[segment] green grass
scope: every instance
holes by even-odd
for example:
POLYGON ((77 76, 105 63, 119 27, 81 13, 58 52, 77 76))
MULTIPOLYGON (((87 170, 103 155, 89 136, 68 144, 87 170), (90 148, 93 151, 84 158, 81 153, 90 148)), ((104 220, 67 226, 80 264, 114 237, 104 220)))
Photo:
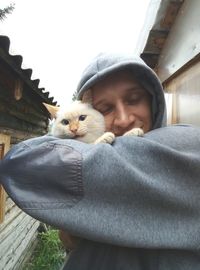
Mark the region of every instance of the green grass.
POLYGON ((58 236, 58 231, 56 230, 50 229, 46 231, 48 232, 39 233, 39 241, 35 251, 31 259, 25 266, 22 270, 60 270, 61 266, 62 266, 65 259, 65 252, 60 240, 58 236))

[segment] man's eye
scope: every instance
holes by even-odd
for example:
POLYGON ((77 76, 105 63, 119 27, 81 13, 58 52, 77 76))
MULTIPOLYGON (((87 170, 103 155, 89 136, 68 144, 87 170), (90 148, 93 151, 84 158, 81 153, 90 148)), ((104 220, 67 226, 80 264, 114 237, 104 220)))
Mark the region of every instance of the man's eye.
POLYGON ((103 107, 99 109, 97 109, 98 111, 104 115, 105 115, 111 112, 112 111, 112 107, 110 106, 106 106, 104 107, 103 107))
POLYGON ((127 103, 131 105, 137 104, 140 100, 140 97, 132 97, 134 98, 127 99, 127 103))
POLYGON ((85 120, 87 116, 85 115, 80 115, 79 118, 80 121, 84 121, 85 120))
POLYGON ((70 122, 66 119, 62 119, 61 123, 64 125, 68 125, 69 123, 70 122))

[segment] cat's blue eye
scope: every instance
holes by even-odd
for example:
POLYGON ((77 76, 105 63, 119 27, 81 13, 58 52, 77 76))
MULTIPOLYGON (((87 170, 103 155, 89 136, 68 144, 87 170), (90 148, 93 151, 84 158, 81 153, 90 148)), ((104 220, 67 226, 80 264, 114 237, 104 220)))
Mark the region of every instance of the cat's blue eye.
POLYGON ((66 119, 62 119, 61 123, 64 125, 68 125, 69 123, 70 122, 66 119))
POLYGON ((79 118, 80 121, 84 121, 85 120, 87 116, 85 115, 80 115, 79 118))

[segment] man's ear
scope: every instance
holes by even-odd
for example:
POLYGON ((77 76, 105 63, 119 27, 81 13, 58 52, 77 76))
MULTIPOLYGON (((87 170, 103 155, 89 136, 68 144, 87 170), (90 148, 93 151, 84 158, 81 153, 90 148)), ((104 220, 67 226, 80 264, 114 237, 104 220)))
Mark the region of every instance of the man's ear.
POLYGON ((93 90, 89 89, 88 90, 87 89, 83 95, 82 100, 83 103, 88 103, 92 105, 92 91, 93 90))
POLYGON ((43 104, 46 108, 50 114, 52 118, 55 118, 56 120, 58 109, 59 111, 60 107, 51 105, 46 103, 43 103, 43 104))

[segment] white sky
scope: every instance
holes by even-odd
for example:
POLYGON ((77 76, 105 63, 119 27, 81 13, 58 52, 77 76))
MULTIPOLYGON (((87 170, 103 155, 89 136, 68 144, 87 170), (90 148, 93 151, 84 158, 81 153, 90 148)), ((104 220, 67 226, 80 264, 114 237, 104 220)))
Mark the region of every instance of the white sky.
POLYGON ((151 0, 75 0, 71 1, 65 0, 10 0, 0 0, 0 8, 3 8, 12 2, 15 2, 15 9, 12 14, 7 16, 7 19, 0 23, 0 33, 8 36, 11 42, 10 53, 22 55, 24 68, 31 68, 33 71, 32 79, 40 79, 40 87, 44 87, 46 91, 50 91, 50 96, 54 96, 54 100, 61 105, 65 105, 71 102, 72 95, 75 90, 83 70, 92 58, 102 51, 108 51, 121 52, 125 51, 134 53, 137 42, 144 23, 148 5, 151 0))

